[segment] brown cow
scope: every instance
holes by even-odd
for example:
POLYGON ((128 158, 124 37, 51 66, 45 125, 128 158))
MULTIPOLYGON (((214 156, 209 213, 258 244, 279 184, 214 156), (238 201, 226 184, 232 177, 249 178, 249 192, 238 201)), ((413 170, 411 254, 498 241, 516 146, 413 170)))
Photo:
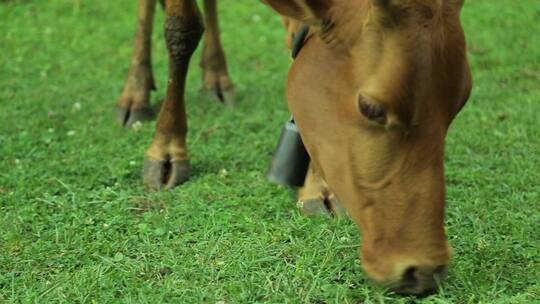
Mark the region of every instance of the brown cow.
MULTIPOLYGON (((312 161, 312 171, 307 184, 320 192, 327 187, 337 196, 362 232, 361 266, 373 280, 402 293, 419 294, 435 289, 437 280, 445 277, 451 252, 446 240, 443 226, 445 195, 443 164, 444 143, 448 127, 469 97, 472 81, 466 54, 464 34, 460 22, 460 11, 464 0, 264 0, 283 16, 311 25, 311 30, 304 47, 291 68, 288 83, 288 102, 312 161)), ((158 118, 156 137, 146 154, 145 183, 156 188, 176 186, 187 178, 189 166, 185 139, 187 127, 183 97, 188 62, 203 33, 203 26, 195 0, 166 0, 165 35, 170 58, 167 95, 158 118)), ((138 68, 131 68, 131 86, 119 105, 133 114, 140 108, 147 108, 148 92, 152 84, 148 51, 138 68), (138 87, 142 93, 134 94, 138 87)), ((207 85, 217 91, 232 88, 223 68, 207 85)), ((141 0, 142 23, 151 22, 151 0, 141 0)), ((217 25, 207 22, 209 33, 218 42, 217 25)), ((138 39, 139 53, 150 40, 138 39)), ((224 58, 220 46, 216 48, 219 59, 224 58)), ((139 30, 139 37, 149 31, 139 30)), ((214 1, 206 0, 205 6, 214 1)))

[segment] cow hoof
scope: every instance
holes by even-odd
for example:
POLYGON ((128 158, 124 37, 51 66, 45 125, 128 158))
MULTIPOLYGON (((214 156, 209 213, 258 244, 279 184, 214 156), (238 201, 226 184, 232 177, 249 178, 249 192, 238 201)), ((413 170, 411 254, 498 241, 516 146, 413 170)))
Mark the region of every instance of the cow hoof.
POLYGON ((331 215, 330 211, 327 207, 324 199, 308 199, 310 200, 303 201, 299 201, 297 202, 297 206, 300 210, 301 213, 306 216, 321 216, 319 215, 329 216, 331 215))
POLYGON ((327 216, 333 216, 339 218, 347 217, 347 211, 341 205, 337 199, 333 196, 326 198, 320 198, 310 199, 303 201, 299 201, 296 206, 299 208, 301 213, 306 216, 318 216, 322 215, 327 216))
POLYGON ((343 218, 348 217, 348 214, 346 210, 335 196, 335 195, 331 194, 326 200, 326 205, 327 207, 335 217, 339 218, 343 218))
POLYGON ((222 103, 227 107, 233 107, 235 103, 235 96, 236 98, 235 92, 233 87, 227 88, 228 89, 223 89, 219 87, 215 88, 203 88, 203 92, 211 98, 217 101, 222 103))
POLYGON ((133 126, 137 122, 143 122, 152 120, 154 118, 154 114, 153 110, 149 107, 142 108, 138 109, 133 109, 121 107, 117 107, 117 120, 120 125, 124 127, 129 128, 133 126))
POLYGON ((153 190, 169 190, 184 183, 188 180, 190 171, 190 165, 189 160, 179 161, 158 161, 147 159, 145 159, 143 173, 144 185, 153 190))

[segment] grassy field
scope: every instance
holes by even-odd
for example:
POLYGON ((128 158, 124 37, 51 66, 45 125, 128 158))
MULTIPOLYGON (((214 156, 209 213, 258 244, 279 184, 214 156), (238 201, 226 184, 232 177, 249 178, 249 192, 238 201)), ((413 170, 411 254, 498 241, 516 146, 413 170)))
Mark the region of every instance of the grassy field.
MULTIPOLYGON (((113 303, 415 303, 540 303, 540 21, 540 1, 468 0, 462 14, 476 83, 472 99, 453 126, 448 138, 446 168, 448 192, 447 233, 456 252, 447 282, 437 294, 423 299, 404 298, 372 285, 361 271, 358 257, 359 231, 350 220, 310 219, 302 217, 295 208, 294 192, 267 183, 265 174, 281 125, 288 117, 284 96, 284 82, 289 62, 278 17, 256 1, 220 0, 224 43, 238 94, 238 105, 232 112, 200 95, 201 71, 195 67, 190 73, 187 93, 190 129, 189 140, 194 170, 190 182, 171 192, 147 193, 141 183, 142 156, 153 136, 154 122, 135 130, 123 130, 114 123, 113 106, 121 90, 132 51, 136 5, 134 0, 4 1, 0 1, 0 303, 113 303)), ((154 42, 154 65, 159 91, 151 98, 155 104, 163 99, 166 77, 166 54, 161 26, 157 26, 154 42)), ((156 22, 161 23, 164 15, 159 11, 156 22)))

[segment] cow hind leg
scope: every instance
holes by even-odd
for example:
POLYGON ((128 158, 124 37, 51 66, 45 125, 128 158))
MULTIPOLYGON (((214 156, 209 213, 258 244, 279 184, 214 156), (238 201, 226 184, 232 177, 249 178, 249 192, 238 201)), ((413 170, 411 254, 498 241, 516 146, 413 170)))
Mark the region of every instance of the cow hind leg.
POLYGON ((204 0, 205 22, 206 29, 204 37, 204 46, 200 65, 203 70, 203 91, 218 101, 222 102, 227 106, 231 106, 234 104, 235 94, 233 85, 228 73, 227 65, 224 51, 221 43, 216 0, 204 0))
POLYGON ((139 0, 139 4, 137 28, 134 51, 126 82, 122 93, 117 103, 117 119, 120 125, 128 127, 139 121, 150 120, 153 116, 153 112, 150 105, 150 92, 155 89, 155 85, 151 63, 151 39, 156 0, 139 0))
POLYGON ((191 56, 197 47, 204 31, 204 27, 201 20, 200 13, 195 0, 167 0, 165 7, 166 14, 165 21, 165 37, 169 58, 169 71, 167 92, 158 117, 155 138, 146 153, 143 178, 146 185, 153 189, 169 189, 181 184, 187 180, 190 168, 188 150, 186 142, 187 128, 187 121, 184 98, 186 77, 191 56))
POLYGON ((322 177, 310 166, 308 173, 306 177, 304 186, 298 191, 298 206, 302 214, 309 216, 324 215, 333 215, 337 217, 342 217, 346 216, 347 212, 341 205, 333 193, 331 193, 322 177))

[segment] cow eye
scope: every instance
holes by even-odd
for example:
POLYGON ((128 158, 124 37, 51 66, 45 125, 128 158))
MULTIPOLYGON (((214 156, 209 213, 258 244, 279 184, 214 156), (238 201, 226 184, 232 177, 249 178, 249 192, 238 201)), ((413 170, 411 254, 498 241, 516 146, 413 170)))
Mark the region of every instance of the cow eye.
POLYGON ((385 108, 380 104, 373 101, 369 98, 365 96, 360 95, 358 102, 359 110, 361 114, 371 121, 381 124, 385 124, 387 120, 387 112, 385 108))

